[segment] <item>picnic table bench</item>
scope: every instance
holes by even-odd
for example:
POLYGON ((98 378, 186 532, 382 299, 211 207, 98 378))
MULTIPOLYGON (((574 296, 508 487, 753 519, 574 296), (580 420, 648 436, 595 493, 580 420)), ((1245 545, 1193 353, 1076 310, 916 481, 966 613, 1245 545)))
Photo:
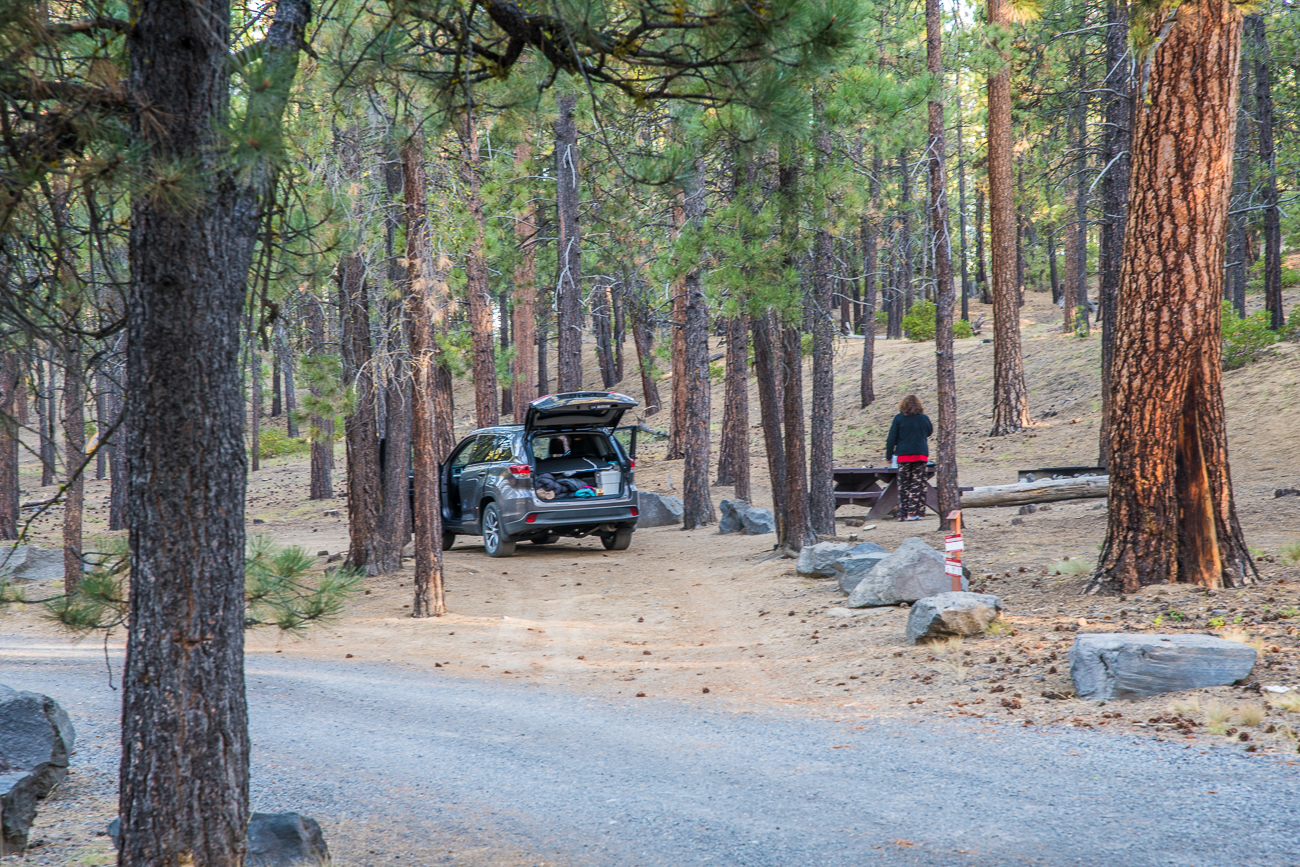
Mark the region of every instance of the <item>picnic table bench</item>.
MULTIPOLYGON (((847 467, 833 468, 834 498, 836 509, 844 505, 871 505, 866 518, 876 520, 886 517, 898 504, 898 468, 886 466, 882 467, 847 467)), ((926 501, 928 508, 938 513, 938 494, 933 485, 927 484, 926 501)), ((926 465, 926 482, 935 475, 936 470, 932 462, 926 465)), ((959 492, 970 491, 972 487, 959 487, 959 492)))

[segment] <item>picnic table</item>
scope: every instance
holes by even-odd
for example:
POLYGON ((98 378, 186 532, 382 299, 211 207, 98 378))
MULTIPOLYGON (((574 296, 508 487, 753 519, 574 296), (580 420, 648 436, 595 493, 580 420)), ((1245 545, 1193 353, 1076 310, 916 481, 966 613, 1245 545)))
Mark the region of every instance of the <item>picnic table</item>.
MULTIPOLYGON (((883 466, 879 467, 846 467, 832 468, 833 475, 835 508, 845 505, 871 505, 866 518, 876 520, 886 517, 898 504, 898 467, 883 466)), ((927 484, 926 503, 929 508, 937 513, 939 508, 937 491, 932 484, 927 484)), ((927 482, 936 474, 934 463, 926 463, 927 482)), ((960 487, 959 492, 973 490, 969 487, 960 487)))

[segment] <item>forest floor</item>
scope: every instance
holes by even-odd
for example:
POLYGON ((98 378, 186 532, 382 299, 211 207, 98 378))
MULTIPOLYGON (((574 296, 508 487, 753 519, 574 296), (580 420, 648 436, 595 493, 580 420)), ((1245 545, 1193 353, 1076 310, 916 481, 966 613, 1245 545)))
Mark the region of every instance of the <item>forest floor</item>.
MULTIPOLYGON (((872 609, 841 617, 844 598, 832 581, 802 579, 791 560, 772 558, 772 537, 718 536, 714 530, 640 529, 627 552, 606 552, 597 540, 563 540, 547 548, 522 544, 512 559, 491 560, 474 539, 462 539, 444 556, 449 615, 431 620, 410 619, 412 568, 369 579, 340 620, 297 638, 263 630, 249 634, 248 654, 397 663, 469 677, 538 684, 601 696, 670 698, 736 710, 781 707, 833 719, 967 717, 998 727, 1085 727, 1184 742, 1191 749, 1230 742, 1244 752, 1294 763, 1300 738, 1300 710, 1290 712, 1259 686, 1280 685, 1300 692, 1300 565, 1286 563, 1281 549, 1300 538, 1300 497, 1273 498, 1274 489, 1300 487, 1300 344, 1280 344, 1267 358, 1225 376, 1233 475, 1240 520, 1260 571, 1260 583, 1244 590, 1210 592, 1182 586, 1151 587, 1129 597, 1083 595, 1105 531, 1104 500, 1067 502, 1021 517, 1015 508, 969 510, 965 516, 966 559, 976 588, 1002 597, 1007 629, 942 647, 909 646, 904 638, 905 608, 872 609), (1134 702, 1090 703, 1072 698, 1067 654, 1078 632, 1206 632, 1214 615, 1261 651, 1251 687, 1221 687, 1134 702)), ((1041 294, 1029 293, 1021 322, 1033 427, 1017 435, 990 439, 992 331, 958 342, 959 462, 963 485, 1011 484, 1019 468, 1095 464, 1100 416, 1098 333, 1084 339, 1061 334, 1060 311, 1041 294)), ((844 466, 883 461, 883 440, 899 399, 912 391, 933 406, 933 349, 926 344, 877 340, 876 403, 857 408, 861 340, 841 339, 836 350, 836 460, 844 466)), ((302 456, 267 460, 249 477, 248 530, 321 553, 319 564, 348 547, 344 500, 308 501, 308 460, 302 456)), ((913 534, 938 547, 937 521, 849 526, 865 510, 844 508, 838 515, 840 531, 892 548, 913 534)), ((642 440, 636 478, 641 490, 680 494, 681 462, 662 460, 663 444, 642 440)), ((1 616, 0 632, 29 637, 55 636, 55 629, 30 607, 1 616)), ((769 504, 756 396, 750 393, 754 502, 769 504)), ((87 482, 87 537, 106 536, 108 481, 87 482)), ((31 538, 57 546, 60 516, 52 511, 33 522, 31 538)), ((24 500, 54 493, 37 485, 36 463, 24 457, 24 500)), ((458 434, 472 429, 472 396, 466 384, 458 396, 458 434)), ((722 383, 714 381, 714 444, 721 428, 722 383)), ((618 388, 640 399, 639 381, 631 374, 618 388)), ((645 420, 653 427, 667 427, 664 414, 645 420)), ((731 488, 714 487, 715 501, 731 495, 731 488)), ((990 311, 972 304, 972 321, 990 311)), ((1286 306, 1300 303, 1300 293, 1289 292, 1286 306)))

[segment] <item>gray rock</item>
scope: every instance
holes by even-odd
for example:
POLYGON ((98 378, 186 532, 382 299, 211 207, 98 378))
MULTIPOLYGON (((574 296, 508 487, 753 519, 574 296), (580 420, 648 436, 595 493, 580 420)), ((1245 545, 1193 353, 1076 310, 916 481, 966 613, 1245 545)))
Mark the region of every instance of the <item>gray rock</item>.
POLYGON ((33 775, 37 797, 44 798, 66 775, 70 754, 75 744, 75 730, 66 712, 52 698, 32 692, 19 692, 0 685, 0 772, 20 771, 33 775))
POLYGON ((1000 616, 1002 606, 999 597, 993 595, 950 591, 918 600, 910 610, 906 630, 908 641, 914 644, 924 640, 977 634, 1000 616))
POLYGON ((1025 515, 1032 514, 1040 510, 1036 504, 1027 504, 1021 506, 1018 511, 1018 515, 1025 515))
POLYGON ((762 507, 751 507, 741 517, 744 535, 761 535, 775 532, 775 520, 772 510, 762 507))
MULTIPOLYGON (((918 538, 912 537, 905 540, 895 552, 884 558, 871 569, 854 588, 847 603, 848 607, 856 608, 912 602, 952 590, 951 580, 945 573, 943 555, 918 538)), ((964 575, 961 584, 963 590, 969 589, 964 575)))
POLYGON ((861 542, 856 544, 848 551, 846 556, 853 556, 871 554, 888 554, 887 550, 881 546, 875 543, 867 541, 868 542, 861 542))
MULTIPOLYGON (((245 864, 249 867, 291 867, 328 865, 331 859, 319 825, 315 820, 293 812, 275 814, 252 813, 248 829, 248 852, 245 864)), ((120 819, 114 818, 108 825, 107 831, 115 847, 119 848, 120 819)))
POLYGON ((637 529, 665 526, 681 526, 683 521, 683 507, 681 499, 667 495, 662 495, 651 492, 639 491, 637 529))
POLYGON ((301 865, 328 865, 330 861, 329 853, 319 825, 315 820, 293 812, 272 814, 254 813, 249 824, 247 867, 297 867, 301 865))
POLYGON ((1077 635, 1070 655, 1070 672, 1078 697, 1097 700, 1139 698, 1157 694, 1233 683, 1247 676, 1255 664, 1257 652, 1247 645, 1206 635, 1145 635, 1114 633, 1096 633, 1077 635))
POLYGON ((820 542, 813 545, 806 545, 801 549, 796 568, 797 573, 805 577, 826 578, 836 576, 834 564, 853 547, 848 543, 828 542, 820 542))
POLYGON ((16 581, 62 580, 64 576, 64 562, 62 550, 43 549, 27 545, 0 547, 0 575, 16 581))
POLYGON ((750 507, 748 503, 741 499, 730 498, 719 501, 720 518, 718 534, 738 534, 744 532, 743 517, 750 507))
POLYGON ((879 562, 887 557, 889 553, 881 551, 855 555, 851 554, 841 558, 832 565, 838 578, 839 589, 846 593, 851 593, 862 580, 879 562))
POLYGON ((25 850, 28 840, 28 834, 37 811, 38 786, 34 775, 24 771, 0 771, 0 855, 19 854, 25 850))

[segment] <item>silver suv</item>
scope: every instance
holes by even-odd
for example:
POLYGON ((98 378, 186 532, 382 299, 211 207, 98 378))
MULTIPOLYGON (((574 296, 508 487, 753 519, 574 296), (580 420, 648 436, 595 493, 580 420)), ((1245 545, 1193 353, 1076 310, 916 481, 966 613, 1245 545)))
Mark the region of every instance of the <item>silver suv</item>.
POLYGON ((639 405, 630 396, 609 392, 573 392, 542 397, 530 403, 524 425, 504 425, 476 430, 460 442, 440 468, 444 550, 452 547, 457 535, 481 535, 489 557, 510 557, 521 539, 540 545, 553 543, 563 536, 577 538, 598 534, 607 550, 627 550, 638 518, 638 492, 634 484, 634 443, 626 449, 614 433, 625 411, 639 405))

